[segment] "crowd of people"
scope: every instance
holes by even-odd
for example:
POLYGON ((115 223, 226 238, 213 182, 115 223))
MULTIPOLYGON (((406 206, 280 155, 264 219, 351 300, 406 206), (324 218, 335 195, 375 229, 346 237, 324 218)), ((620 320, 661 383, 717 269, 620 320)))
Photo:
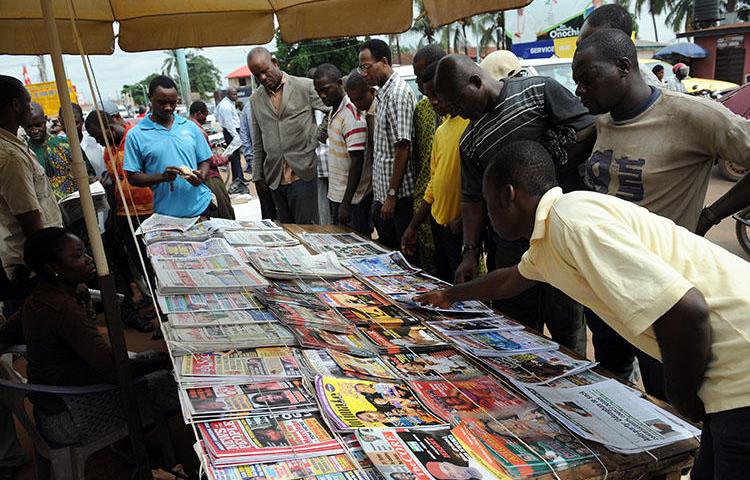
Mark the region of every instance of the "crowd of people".
MULTIPOLYGON (((244 174, 250 173, 264 218, 299 224, 331 223, 347 226, 405 254, 410 261, 456 286, 424 295, 419 300, 441 306, 468 299, 492 300, 498 309, 539 332, 546 327, 554 340, 584 356, 590 328, 597 362, 623 380, 632 380, 638 364, 646 391, 668 401, 689 418, 704 421, 701 449, 692 478, 743 479, 750 460, 750 318, 750 265, 701 237, 716 223, 750 204, 750 176, 741 180, 715 203, 704 207, 711 168, 718 157, 750 166, 750 123, 714 102, 685 95, 680 81, 689 74, 686 65, 675 65, 675 82, 663 85, 663 68, 640 65, 632 39, 632 18, 624 8, 609 4, 596 9, 584 22, 572 67, 575 95, 551 78, 526 75, 516 57, 508 51, 493 52, 480 64, 431 44, 417 51, 413 63, 421 101, 393 68, 390 46, 375 38, 360 45, 357 68, 349 72, 323 62, 302 78, 285 73, 270 52, 261 46, 248 53, 247 65, 258 85, 243 110, 236 109, 237 91, 230 88, 214 111, 231 154, 213 155, 204 127, 209 110, 203 101, 191 104, 188 119, 177 115, 177 87, 169 77, 156 76, 149 85, 150 110, 133 126, 108 109, 84 117, 77 108, 76 128, 83 139, 82 126, 105 149, 103 163, 117 190, 107 226, 115 259, 140 328, 148 330, 148 307, 128 259, 136 258, 140 246, 131 235, 129 222, 140 223, 152 212, 179 217, 234 218, 229 193, 248 192, 244 174), (230 163, 232 183, 228 190, 217 167, 230 163)), ((45 114, 16 79, 0 76, 0 229, 4 243, 0 256, 8 279, 4 296, 5 313, 10 317, 31 294, 20 318, 30 354, 47 341, 78 356, 91 370, 87 381, 111 380, 102 347, 83 354, 81 336, 93 336, 62 322, 50 323, 48 310, 75 304, 75 283, 83 281, 90 264, 77 237, 86 238, 80 223, 64 231, 56 200, 76 189, 67 140, 48 133, 45 114), (27 132, 28 144, 15 136, 21 126, 27 132), (45 255, 36 252, 45 238, 45 255)), ((35 382, 55 384, 71 381, 40 367, 35 382)), ((64 321, 90 325, 90 319, 77 310, 64 321)), ((106 175, 91 162, 87 163, 91 180, 106 175)))

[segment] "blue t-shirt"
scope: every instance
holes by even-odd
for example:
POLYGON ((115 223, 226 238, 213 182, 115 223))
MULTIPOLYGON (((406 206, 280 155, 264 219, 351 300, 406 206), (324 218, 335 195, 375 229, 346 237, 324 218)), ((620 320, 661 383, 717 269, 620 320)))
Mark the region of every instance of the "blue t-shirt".
MULTIPOLYGON (((125 144, 124 161, 124 170, 129 172, 162 173, 170 166, 178 167, 186 166, 193 170, 197 169, 198 163, 211 159, 212 153, 202 133, 194 123, 176 114, 170 130, 152 121, 149 116, 144 117, 137 125, 128 131, 125 144)), ((212 196, 210 189, 203 184, 195 187, 182 178, 178 176, 173 183, 174 191, 170 190, 169 181, 152 186, 154 194, 154 212, 176 217, 195 217, 201 215, 209 206, 212 196)))

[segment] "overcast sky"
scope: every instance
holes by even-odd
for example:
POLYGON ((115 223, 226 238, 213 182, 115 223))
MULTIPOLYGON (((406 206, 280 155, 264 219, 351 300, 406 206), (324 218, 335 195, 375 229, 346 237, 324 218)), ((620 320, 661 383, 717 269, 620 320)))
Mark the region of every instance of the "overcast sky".
MULTIPOLYGON (((95 76, 103 97, 107 99, 117 99, 122 85, 134 83, 141 80, 152 73, 161 71, 161 67, 166 55, 161 51, 138 53, 126 53, 117 48, 113 55, 105 55, 91 56, 95 76)), ((247 52, 254 46, 238 46, 236 47, 215 47, 202 49, 200 53, 213 61, 217 68, 221 71, 222 77, 244 64, 247 52)), ((39 75, 36 66, 37 58, 33 56, 20 56, 0 55, 0 74, 10 75, 22 79, 22 69, 25 64, 33 83, 39 81, 39 75)), ((68 76, 86 102, 90 102, 91 99, 80 57, 65 55, 64 60, 68 76)), ((639 20, 640 38, 654 40, 654 34, 651 18, 644 14, 639 20)), ((665 24, 665 15, 656 18, 661 42, 674 40, 675 35, 665 24)), ((54 79, 51 63, 47 55, 46 60, 49 79, 54 79)), ((227 84, 224 78, 222 84, 227 84)))

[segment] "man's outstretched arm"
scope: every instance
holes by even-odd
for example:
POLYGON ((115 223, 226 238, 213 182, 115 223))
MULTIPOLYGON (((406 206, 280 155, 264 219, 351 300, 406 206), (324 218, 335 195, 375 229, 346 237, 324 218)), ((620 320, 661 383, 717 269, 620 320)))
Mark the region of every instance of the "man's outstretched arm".
POLYGON ((527 279, 521 275, 516 264, 515 266, 498 269, 474 280, 447 288, 433 291, 416 297, 415 302, 430 304, 441 307, 447 307, 458 301, 471 300, 490 300, 508 298, 516 296, 535 285, 536 281, 527 279))

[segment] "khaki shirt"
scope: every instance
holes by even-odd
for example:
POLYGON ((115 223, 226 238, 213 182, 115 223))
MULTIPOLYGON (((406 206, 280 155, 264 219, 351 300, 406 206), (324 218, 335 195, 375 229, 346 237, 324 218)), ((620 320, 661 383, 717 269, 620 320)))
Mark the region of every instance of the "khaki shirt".
POLYGON ((40 212, 43 227, 62 226, 62 218, 48 179, 36 158, 22 142, 12 133, 0 128, 0 238, 3 242, 0 246, 0 260, 10 276, 14 267, 24 264, 23 257, 23 248, 26 239, 16 216, 36 210, 40 212))

